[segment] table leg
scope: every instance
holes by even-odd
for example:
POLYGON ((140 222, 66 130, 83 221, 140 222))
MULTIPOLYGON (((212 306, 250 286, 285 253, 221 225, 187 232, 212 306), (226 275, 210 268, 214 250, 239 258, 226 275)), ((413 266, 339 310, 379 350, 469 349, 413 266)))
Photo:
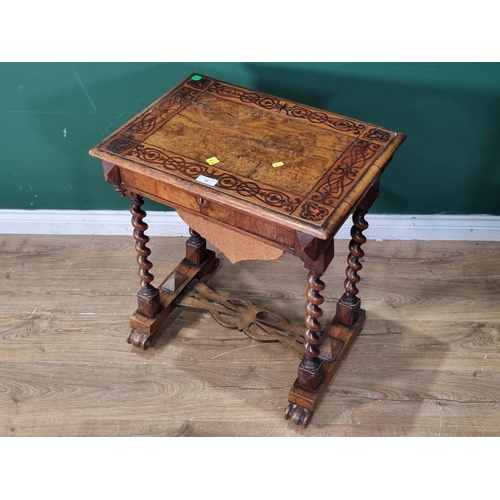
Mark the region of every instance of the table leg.
POLYGON ((141 288, 137 295, 139 311, 146 316, 150 317, 154 317, 161 307, 158 289, 154 287, 151 283, 154 279, 153 274, 149 270, 154 266, 148 259, 152 251, 146 246, 150 239, 145 233, 149 226, 143 220, 147 213, 141 208, 144 203, 143 197, 139 195, 131 193, 129 196, 131 200, 130 209, 132 216, 131 222, 134 228, 133 235, 135 242, 135 247, 137 254, 137 261, 139 268, 139 272, 141 288))
POLYGON ((358 273, 363 267, 360 260, 365 254, 361 247, 368 239, 362 234, 369 226, 368 222, 365 220, 365 216, 377 198, 379 193, 379 178, 372 186, 358 204, 352 216, 351 239, 349 245, 349 253, 347 259, 346 278, 344 282, 345 292, 339 300, 337 306, 335 319, 340 323, 345 325, 351 327, 357 322, 360 316, 361 308, 361 301, 357 296, 359 292, 357 285, 361 279, 358 273))
MULTIPOLYGON (((322 274, 314 271, 310 271, 307 277, 306 303, 305 305, 306 313, 305 317, 304 348, 305 353, 298 369, 298 377, 294 386, 301 391, 314 393, 323 381, 324 377, 323 363, 319 356, 323 333, 321 330, 321 325, 318 319, 324 314, 320 306, 325 301, 320 292, 325 289, 325 285, 321 278, 322 274)), ((296 404, 290 403, 285 413, 285 419, 291 419, 295 424, 307 426, 312 416, 313 412, 296 404)))
POLYGON ((190 237, 186 242, 186 261, 195 266, 198 270, 196 273, 196 279, 205 283, 212 277, 219 268, 220 262, 218 258, 216 258, 214 252, 206 248, 206 239, 193 229, 189 228, 190 237))
POLYGON ((190 237, 186 243, 186 258, 194 264, 198 265, 202 263, 206 258, 207 253, 206 244, 206 240, 198 233, 193 229, 189 228, 190 237))
MULTIPOLYGON (((141 288, 137 294, 138 308, 139 313, 149 318, 153 318, 161 309, 160 294, 159 290, 150 283, 154 280, 154 276, 150 271, 153 265, 148 258, 152 251, 146 246, 150 239, 145 233, 149 226, 143 220, 147 215, 145 211, 141 208, 144 203, 143 197, 134 193, 128 192, 127 195, 131 200, 130 209, 132 216, 131 222, 133 226, 133 236, 135 240, 135 247, 137 254, 137 261, 139 268, 139 272, 141 288)), ((141 332, 133 329, 127 341, 145 349, 149 347, 151 340, 148 336, 141 332)))
MULTIPOLYGON (((153 339, 160 329, 163 323, 178 305, 177 300, 193 280, 206 281, 215 273, 219 265, 219 261, 212 250, 206 249, 206 239, 190 228, 191 237, 186 241, 186 256, 163 281, 158 288, 159 302, 160 306, 152 316, 144 312, 140 307, 130 318, 131 333, 126 341, 145 350, 150 346, 153 339)), ((133 209, 134 238, 136 237, 138 252, 138 261, 142 271, 141 278, 145 284, 139 293, 150 284, 153 276, 148 272, 152 265, 147 259, 150 253, 149 249, 143 249, 148 240, 143 231, 148 227, 141 221, 145 214, 135 202, 133 209)))
POLYGON ((319 358, 320 351, 319 347, 321 343, 322 339, 321 325, 318 320, 323 314, 320 305, 325 301, 320 292, 325 289, 325 283, 320 279, 321 274, 312 271, 308 274, 307 281, 308 285, 306 293, 307 300, 305 306, 306 312, 305 319, 304 348, 305 354, 299 366, 299 382, 302 387, 312 390, 316 389, 321 382, 323 377, 321 360, 319 358))
POLYGON ((357 296, 359 291, 356 285, 361 279, 358 273, 363 267, 359 260, 366 254, 360 246, 368 241, 362 232, 368 228, 368 224, 364 217, 368 211, 357 208, 353 215, 353 225, 351 229, 351 240, 349 244, 349 254, 347 259, 346 278, 344 282, 345 292, 337 303, 336 317, 339 322, 348 326, 354 325, 359 318, 361 302, 357 296))
POLYGON ((325 288, 320 279, 321 275, 313 271, 309 272, 306 308, 306 330, 305 337, 307 341, 305 345, 306 354, 299 367, 299 375, 289 393, 289 404, 285 411, 285 418, 305 427, 309 423, 322 395, 326 392, 327 387, 347 355, 352 344, 363 326, 366 317, 365 311, 361 309, 361 302, 357 295, 359 291, 356 285, 360 280, 358 272, 363 268, 360 259, 365 255, 360 246, 367 241, 362 232, 369 227, 364 217, 378 195, 378 184, 374 184, 353 213, 353 223, 347 261, 346 278, 344 284, 345 292, 337 303, 336 314, 325 332, 321 334, 318 319, 322 313, 319 306, 324 300, 318 293, 325 288), (306 369, 309 366, 316 367, 321 364, 315 371, 306 369))

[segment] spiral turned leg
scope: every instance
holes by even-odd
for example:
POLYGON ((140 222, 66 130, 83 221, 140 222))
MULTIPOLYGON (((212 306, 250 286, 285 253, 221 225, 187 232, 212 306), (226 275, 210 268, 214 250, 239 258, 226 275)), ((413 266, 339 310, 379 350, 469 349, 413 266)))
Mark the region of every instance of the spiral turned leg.
POLYGON ((304 335, 305 339, 304 348, 305 354, 299 367, 298 381, 300 386, 306 389, 313 390, 317 388, 321 382, 323 377, 322 368, 322 363, 319 357, 322 338, 321 325, 318 319, 324 314, 320 306, 325 301, 320 292, 325 289, 325 284, 320 280, 321 274, 311 271, 308 275, 307 279, 308 285, 306 293, 307 300, 306 302, 305 331, 304 335))
POLYGON ((139 272, 141 288, 137 295, 138 301, 139 312, 144 315, 151 318, 154 317, 161 307, 159 292, 151 283, 155 277, 149 272, 153 265, 148 259, 151 251, 146 245, 149 241, 149 237, 144 233, 149 227, 143 220, 147 213, 141 208, 144 203, 142 196, 131 193, 129 196, 131 200, 130 209, 132 216, 131 222, 134 228, 133 235, 135 242, 135 247, 137 254, 137 262, 139 266, 139 272))
MULTIPOLYGON (((285 411, 285 419, 305 427, 309 422, 329 384, 341 366, 363 325, 366 317, 365 311, 360 308, 360 301, 357 297, 358 291, 357 284, 360 280, 358 272, 363 268, 359 260, 365 255, 361 247, 366 241, 363 231, 367 229, 368 225, 364 217, 378 195, 378 184, 374 183, 358 204, 353 216, 352 238, 349 245, 348 267, 346 271, 345 292, 337 304, 336 314, 323 333, 320 328, 319 319, 322 314, 320 307, 323 301, 320 292, 325 288, 320 278, 326 267, 319 269, 306 262, 309 271, 306 307, 305 355, 299 367, 298 377, 290 390, 288 399, 289 404, 285 411)), ((331 254, 325 261, 327 266, 333 256, 333 244, 331 254)))
POLYGON ((346 279, 344 283, 345 292, 337 304, 337 320, 346 325, 351 326, 358 320, 361 301, 357 296, 359 291, 356 285, 361 279, 358 273, 363 267, 359 260, 366 254, 361 248, 361 245, 367 242, 367 238, 361 233, 369 227, 364 217, 368 211, 357 208, 353 215, 353 225, 351 229, 351 240, 349 246, 350 252, 347 259, 348 266, 346 269, 346 279))

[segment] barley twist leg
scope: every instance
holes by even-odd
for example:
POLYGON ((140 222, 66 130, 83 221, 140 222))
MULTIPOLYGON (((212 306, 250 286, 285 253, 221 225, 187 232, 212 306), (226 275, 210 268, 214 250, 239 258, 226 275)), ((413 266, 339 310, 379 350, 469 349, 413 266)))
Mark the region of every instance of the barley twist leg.
POLYGON ((139 273, 141 288, 137 295, 138 301, 139 312, 148 317, 154 317, 161 307, 159 292, 151 283, 154 279, 154 275, 150 271, 153 265, 148 258, 152 251, 146 246, 150 239, 145 233, 149 226, 143 220, 147 213, 141 208, 144 203, 142 196, 131 192, 129 196, 131 200, 130 209, 132 216, 131 222, 134 228, 133 235, 135 242, 135 247, 137 254, 137 261, 139 268, 139 273))
POLYGON ((346 278, 344 282, 345 292, 339 301, 337 308, 337 317, 339 321, 351 327, 357 320, 359 316, 360 306, 360 300, 357 296, 359 292, 357 285, 361 279, 358 273, 363 267, 360 260, 365 254, 361 247, 368 239, 362 234, 369 226, 364 217, 368 210, 357 208, 353 215, 353 225, 351 229, 351 240, 349 244, 349 254, 347 259, 346 278))

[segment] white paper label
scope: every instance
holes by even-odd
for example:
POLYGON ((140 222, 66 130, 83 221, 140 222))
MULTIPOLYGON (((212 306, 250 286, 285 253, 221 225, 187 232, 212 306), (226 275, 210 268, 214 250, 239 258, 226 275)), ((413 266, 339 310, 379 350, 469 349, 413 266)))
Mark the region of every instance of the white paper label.
POLYGON ((218 181, 219 180, 211 178, 201 175, 199 175, 196 179, 196 181, 212 186, 216 185, 218 181))
POLYGON ((207 184, 210 186, 214 186, 219 182, 217 179, 213 179, 210 177, 205 177, 204 175, 200 175, 195 179, 199 182, 203 182, 203 184, 207 184))

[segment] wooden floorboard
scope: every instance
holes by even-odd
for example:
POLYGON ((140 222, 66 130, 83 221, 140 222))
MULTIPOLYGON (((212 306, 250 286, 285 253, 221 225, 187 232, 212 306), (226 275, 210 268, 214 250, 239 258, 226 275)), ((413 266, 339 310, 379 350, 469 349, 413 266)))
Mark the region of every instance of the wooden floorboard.
MULTIPOLYGON (((299 358, 280 344, 262 344, 236 331, 223 329, 207 315, 189 310, 176 311, 162 328, 162 337, 145 353, 126 343, 129 316, 133 312, 138 285, 133 240, 129 237, 0 235, 0 436, 500 436, 500 242, 368 241, 359 292, 368 318, 364 328, 326 394, 308 429, 297 428, 282 418, 288 391, 295 378, 299 358)), ((297 258, 287 255, 274 262, 247 261, 232 265, 221 254, 222 267, 209 283, 218 290, 236 294, 283 313, 293 323, 302 324, 306 271, 297 258)), ((163 279, 183 256, 185 238, 152 238, 151 245, 156 283, 163 279)), ((325 323, 343 289, 347 241, 338 241, 335 259, 325 277, 325 323)))

